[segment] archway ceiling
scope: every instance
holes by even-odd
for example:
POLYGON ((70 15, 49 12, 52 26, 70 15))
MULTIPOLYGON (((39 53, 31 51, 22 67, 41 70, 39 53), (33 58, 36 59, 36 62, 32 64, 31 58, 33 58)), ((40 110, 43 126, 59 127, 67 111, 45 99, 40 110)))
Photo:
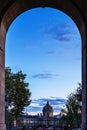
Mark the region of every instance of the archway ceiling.
MULTIPOLYGON (((24 3, 24 6, 26 2, 29 3, 31 2, 30 1, 32 2, 31 3, 37 3, 37 5, 40 5, 42 1, 43 7, 45 3, 46 3, 46 4, 50 2, 51 4, 52 2, 52 1, 56 3, 57 6, 57 2, 60 8, 60 6, 62 1, 62 7, 64 2, 64 6, 66 2, 67 3, 71 3, 72 4, 82 13, 83 17, 87 17, 87 0, 5 0, 0 0, 0 20, 2 18, 4 13, 6 12, 10 5, 11 6, 14 2, 18 1, 19 5, 21 2, 22 6, 24 3)), ((16 8, 15 9, 16 11, 16 8)))
MULTIPOLYGON (((87 0, 53 0, 53 1, 57 1, 59 3, 59 1, 65 1, 66 3, 68 1, 72 3, 79 8, 86 15, 87 14, 87 0)), ((7 9, 12 3, 14 3, 15 1, 19 1, 19 0, 0 0, 0 14, 3 11, 3 9, 7 9)), ((40 0, 40 1, 49 1, 49 0, 40 0)), ((32 1, 39 1, 39 0, 32 0, 32 1)), ((21 0, 21 1, 25 1, 25 0, 21 0)), ((29 2, 30 0, 28 0, 29 2)), ((50 1, 52 1, 50 0, 50 1)))
POLYGON ((87 0, 60 0, 0 0, 0 22, 1 22, 3 18, 3 24, 6 30, 7 30, 12 21, 20 14, 25 11, 32 8, 39 7, 51 7, 56 8, 62 11, 63 11, 71 17, 77 25, 80 31, 81 35, 83 35, 82 37, 84 37, 84 32, 83 30, 86 30, 84 29, 83 20, 84 20, 86 26, 87 21, 86 23, 87 17, 87 0))

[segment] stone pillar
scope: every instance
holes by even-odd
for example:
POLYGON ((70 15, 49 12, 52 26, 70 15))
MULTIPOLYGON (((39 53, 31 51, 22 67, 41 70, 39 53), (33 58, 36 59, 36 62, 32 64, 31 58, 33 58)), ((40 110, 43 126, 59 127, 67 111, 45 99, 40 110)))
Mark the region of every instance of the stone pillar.
MULTIPOLYGON (((5 130, 6 128, 5 128, 5 103, 4 103, 4 95, 5 95, 5 92, 4 92, 5 91, 5 88, 4 88, 4 69, 2 67, 0 63, 0 130, 5 130)), ((1 58, 1 52, 0 52, 0 62, 3 59, 1 58)), ((1 50, 0 50, 1 51, 1 50)))
POLYGON ((87 39, 86 37, 85 41, 82 46, 82 130, 87 130, 87 39))
POLYGON ((4 62, 5 56, 4 51, 5 53, 4 44, 5 38, 5 34, 3 28, 1 30, 1 25, 0 28, 0 130, 6 130, 5 119, 5 72, 4 65, 5 67, 4 63, 6 62, 4 62))

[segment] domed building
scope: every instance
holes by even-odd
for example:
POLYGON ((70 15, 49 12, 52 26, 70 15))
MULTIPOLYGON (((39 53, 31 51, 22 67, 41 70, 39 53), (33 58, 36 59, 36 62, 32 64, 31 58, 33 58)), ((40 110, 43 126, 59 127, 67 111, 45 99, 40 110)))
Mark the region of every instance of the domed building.
POLYGON ((58 127, 58 119, 59 121, 58 117, 53 115, 54 109, 53 111, 53 107, 50 105, 49 101, 47 101, 45 106, 43 107, 42 112, 40 115, 34 115, 36 116, 32 115, 23 115, 22 114, 21 119, 20 123, 21 122, 20 124, 27 126, 25 125, 29 126, 28 125, 32 127, 34 127, 34 126, 38 128, 40 127, 41 129, 41 127, 46 128, 53 127, 51 128, 58 127))
POLYGON ((49 102, 48 100, 45 106, 44 105, 42 112, 43 110, 43 116, 46 117, 52 117, 53 115, 53 109, 51 105, 50 106, 49 102))

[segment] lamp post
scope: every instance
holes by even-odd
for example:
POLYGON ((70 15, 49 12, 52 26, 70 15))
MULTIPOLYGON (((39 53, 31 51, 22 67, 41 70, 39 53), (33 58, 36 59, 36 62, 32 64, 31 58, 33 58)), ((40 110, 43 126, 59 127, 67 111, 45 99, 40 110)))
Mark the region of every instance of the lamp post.
POLYGON ((5 101, 5 118, 6 126, 7 128, 8 120, 8 116, 7 111, 8 107, 8 103, 9 102, 5 101))
MULTIPOLYGON (((81 116, 82 114, 82 94, 81 93, 77 95, 77 99, 79 104, 79 109, 78 114, 80 115, 79 118, 79 119, 83 117, 81 116)), ((79 120, 80 121, 79 124, 81 128, 81 120, 79 120)))
POLYGON ((81 112, 82 112, 82 101, 79 101, 79 104, 81 112))
POLYGON ((8 107, 8 103, 9 102, 5 101, 5 109, 9 108, 8 107))
POLYGON ((81 94, 77 94, 77 99, 79 103, 79 106, 82 113, 82 94, 80 93, 81 94))

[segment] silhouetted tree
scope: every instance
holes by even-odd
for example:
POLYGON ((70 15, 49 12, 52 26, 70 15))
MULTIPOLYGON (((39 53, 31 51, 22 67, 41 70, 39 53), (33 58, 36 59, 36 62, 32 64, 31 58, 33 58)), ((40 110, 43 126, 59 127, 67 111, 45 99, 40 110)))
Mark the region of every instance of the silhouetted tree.
POLYGON ((28 83, 26 81, 25 83, 26 74, 23 74, 22 71, 19 71, 16 73, 11 72, 11 70, 8 66, 5 70, 5 88, 6 92, 5 94, 6 100, 7 100, 9 105, 8 107, 10 111, 10 112, 14 117, 17 123, 18 116, 19 117, 22 113, 23 111, 26 106, 30 105, 31 101, 30 99, 31 95, 31 93, 28 87, 28 83))
POLYGON ((68 96, 68 99, 66 105, 66 110, 62 110, 61 113, 62 111, 65 112, 65 115, 63 115, 62 120, 65 121, 72 126, 76 126, 77 127, 81 125, 81 109, 79 103, 79 96, 81 101, 82 87, 83 86, 79 83, 78 82, 79 87, 72 93, 68 96))

